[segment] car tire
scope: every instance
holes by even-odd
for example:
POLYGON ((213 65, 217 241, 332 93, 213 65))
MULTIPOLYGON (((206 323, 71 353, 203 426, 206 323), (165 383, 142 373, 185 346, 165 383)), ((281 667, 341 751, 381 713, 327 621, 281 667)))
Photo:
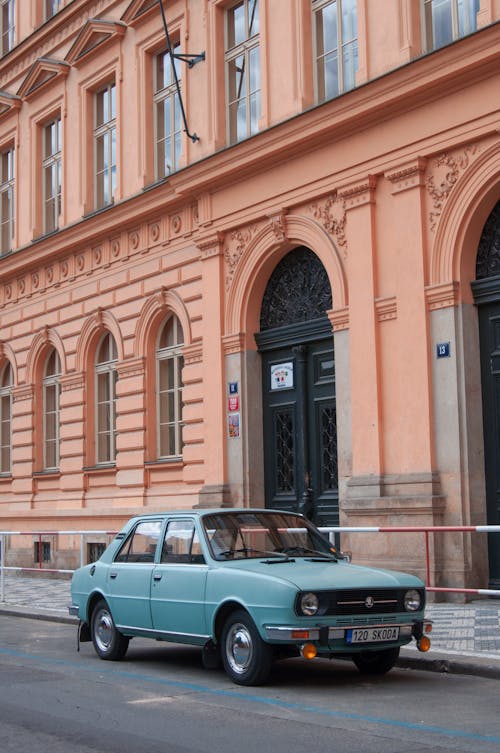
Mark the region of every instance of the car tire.
POLYGON ((399 647, 395 648, 376 651, 367 651, 352 656, 353 662, 361 673, 367 675, 383 675, 392 669, 398 659, 400 651, 399 647))
POLYGON ((273 657, 272 647, 263 641, 253 621, 248 613, 241 609, 232 613, 227 619, 222 632, 221 643, 221 656, 225 672, 236 684, 249 686, 262 684, 266 681, 270 673, 273 657))
POLYGON ((127 651, 129 643, 129 638, 123 635, 117 630, 109 608, 105 600, 100 600, 95 606, 92 613, 91 622, 91 635, 93 644, 96 652, 101 659, 106 660, 119 660, 124 657, 127 651))

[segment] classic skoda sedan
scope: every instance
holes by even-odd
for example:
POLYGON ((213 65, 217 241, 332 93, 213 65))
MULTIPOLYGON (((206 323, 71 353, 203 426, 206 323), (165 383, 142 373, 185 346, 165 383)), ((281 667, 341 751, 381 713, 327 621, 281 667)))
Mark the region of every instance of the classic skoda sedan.
POLYGON ((132 518, 96 562, 82 567, 73 574, 71 614, 79 617, 79 641, 92 641, 98 656, 109 661, 124 657, 131 638, 138 636, 201 646, 205 667, 223 666, 230 679, 242 685, 259 685, 268 678, 273 660, 293 656, 350 657, 362 673, 382 674, 390 670, 397 660, 400 647, 415 639, 420 650, 429 650, 431 623, 424 619, 425 591, 423 582, 413 575, 350 564, 305 517, 286 512, 252 509, 222 509, 161 513, 132 518))

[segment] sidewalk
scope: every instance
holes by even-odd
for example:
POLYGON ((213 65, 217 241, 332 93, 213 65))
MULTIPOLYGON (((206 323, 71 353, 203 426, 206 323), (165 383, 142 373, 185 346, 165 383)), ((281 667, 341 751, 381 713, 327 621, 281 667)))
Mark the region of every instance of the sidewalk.
MULTIPOLYGON (((431 637, 432 649, 426 654, 419 653, 414 643, 401 651, 399 665, 403 667, 424 669, 435 671, 470 674, 500 679, 500 599, 484 599, 465 604, 430 604, 426 610, 426 616, 434 621, 431 637)), ((43 576, 21 577, 5 573, 5 601, 0 603, 0 614, 14 615, 76 624, 76 619, 69 616, 68 611, 70 600, 70 580, 44 578, 43 576)))

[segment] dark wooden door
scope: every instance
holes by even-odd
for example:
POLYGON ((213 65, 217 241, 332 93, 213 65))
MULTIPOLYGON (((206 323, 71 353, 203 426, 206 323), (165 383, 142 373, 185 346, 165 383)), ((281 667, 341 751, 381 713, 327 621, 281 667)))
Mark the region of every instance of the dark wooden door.
POLYGON ((302 512, 320 525, 338 525, 338 489, 335 379, 333 341, 331 337, 317 342, 307 342, 263 352, 264 450, 266 507, 302 512))
MULTIPOLYGON (((483 405, 486 492, 487 502, 487 521, 489 525, 500 525, 500 303, 485 304, 479 308, 483 405)), ((500 588, 500 534, 489 534, 489 544, 490 588, 500 588)))

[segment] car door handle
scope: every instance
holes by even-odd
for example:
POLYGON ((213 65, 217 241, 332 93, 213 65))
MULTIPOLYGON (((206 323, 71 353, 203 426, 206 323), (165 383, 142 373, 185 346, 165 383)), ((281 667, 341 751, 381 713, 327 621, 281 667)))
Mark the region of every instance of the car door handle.
POLYGON ((160 573, 156 573, 153 575, 153 579, 156 581, 158 581, 162 579, 162 574, 160 573))
POLYGON ((118 573, 116 571, 112 571, 111 573, 110 571, 110 578, 113 579, 117 578, 118 573))

